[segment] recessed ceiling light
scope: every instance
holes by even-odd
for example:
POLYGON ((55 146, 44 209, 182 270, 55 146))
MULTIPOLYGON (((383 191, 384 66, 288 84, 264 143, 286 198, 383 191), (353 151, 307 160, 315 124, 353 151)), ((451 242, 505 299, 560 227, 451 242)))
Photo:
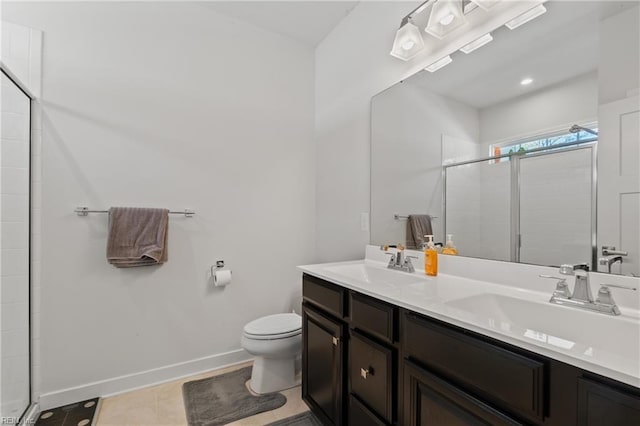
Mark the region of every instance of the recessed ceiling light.
POLYGON ((527 11, 508 22, 504 25, 511 30, 513 30, 526 23, 545 13, 548 10, 541 4, 527 11))
POLYGON ((463 52, 463 53, 468 54, 481 47, 487 44, 493 40, 493 38, 490 33, 488 33, 466 45, 459 50, 463 52))
POLYGON ((447 65, 451 63, 453 61, 452 60, 451 56, 447 56, 433 63, 425 68, 425 70, 430 72, 434 72, 447 65))
POLYGON ((527 77, 527 78, 522 79, 520 83, 521 85, 525 86, 530 84, 533 83, 534 80, 531 78, 527 77))

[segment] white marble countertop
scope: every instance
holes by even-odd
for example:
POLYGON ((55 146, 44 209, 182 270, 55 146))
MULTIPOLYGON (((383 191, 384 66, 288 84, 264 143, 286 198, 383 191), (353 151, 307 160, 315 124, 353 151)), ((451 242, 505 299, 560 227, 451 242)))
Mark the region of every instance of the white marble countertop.
MULTIPOLYGON (((499 284, 485 280, 468 278, 474 266, 487 267, 474 259, 447 260, 445 256, 440 256, 445 270, 436 277, 427 277, 419 268, 412 274, 387 269, 383 258, 368 255, 374 252, 369 250, 366 260, 299 266, 299 270, 325 280, 407 309, 478 333, 616 380, 640 388, 640 315, 633 302, 631 308, 622 307, 622 316, 611 316, 552 304, 548 302, 555 283, 545 283, 541 291, 521 286, 499 284), (464 264, 466 277, 448 273, 454 261, 457 268, 464 264)), ((551 268, 525 266, 522 271, 548 273, 551 268)), ((491 262, 494 273, 500 273, 501 262, 491 262)), ((479 271, 477 275, 486 279, 487 271, 479 271)), ((513 264, 503 264, 505 268, 514 268, 513 264)), ((419 266, 421 259, 413 262, 419 266)))

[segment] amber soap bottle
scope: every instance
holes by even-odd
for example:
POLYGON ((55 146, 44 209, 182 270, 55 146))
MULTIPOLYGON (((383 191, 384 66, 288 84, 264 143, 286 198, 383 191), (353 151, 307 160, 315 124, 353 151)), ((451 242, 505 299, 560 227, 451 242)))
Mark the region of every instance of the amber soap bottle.
POLYGON ((438 270, 438 254, 437 250, 433 241, 433 235, 424 235, 428 239, 424 253, 425 261, 425 271, 426 275, 431 276, 437 276, 438 270))

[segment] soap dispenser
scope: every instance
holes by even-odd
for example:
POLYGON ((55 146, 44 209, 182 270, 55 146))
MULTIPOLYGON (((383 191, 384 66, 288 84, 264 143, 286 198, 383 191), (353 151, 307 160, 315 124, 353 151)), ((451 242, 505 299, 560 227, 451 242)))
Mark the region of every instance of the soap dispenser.
POLYGON ((426 247, 424 251, 425 263, 425 271, 426 275, 433 276, 437 276, 438 268, 438 253, 433 240, 433 235, 426 235, 424 236, 427 240, 426 247))
POLYGON ((453 255, 458 255, 458 251, 454 245, 452 239, 453 235, 451 234, 447 234, 447 239, 446 244, 442 251, 442 254, 453 255))

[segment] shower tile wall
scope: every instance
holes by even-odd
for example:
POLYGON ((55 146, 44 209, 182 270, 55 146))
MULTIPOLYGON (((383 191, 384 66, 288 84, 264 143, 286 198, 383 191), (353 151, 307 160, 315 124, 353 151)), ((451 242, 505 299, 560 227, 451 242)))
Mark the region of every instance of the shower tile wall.
MULTIPOLYGON (((41 158, 42 122, 40 105, 35 101, 31 107, 31 219, 32 223, 31 238, 31 343, 32 382, 31 386, 32 400, 37 401, 40 391, 40 276, 41 244, 40 240, 41 230, 41 158)), ((8 22, 2 21, 0 26, 2 35, 0 49, 0 59, 29 89, 38 99, 41 89, 42 59, 42 48, 43 32, 38 30, 8 22)))
POLYGON ((2 282, 0 296, 0 373, 2 380, 0 412, 7 417, 19 417, 29 403, 29 213, 29 99, 6 77, 2 75, 0 96, 2 100, 0 109, 2 125, 0 151, 0 204, 1 208, 0 223, 0 273, 2 282))

